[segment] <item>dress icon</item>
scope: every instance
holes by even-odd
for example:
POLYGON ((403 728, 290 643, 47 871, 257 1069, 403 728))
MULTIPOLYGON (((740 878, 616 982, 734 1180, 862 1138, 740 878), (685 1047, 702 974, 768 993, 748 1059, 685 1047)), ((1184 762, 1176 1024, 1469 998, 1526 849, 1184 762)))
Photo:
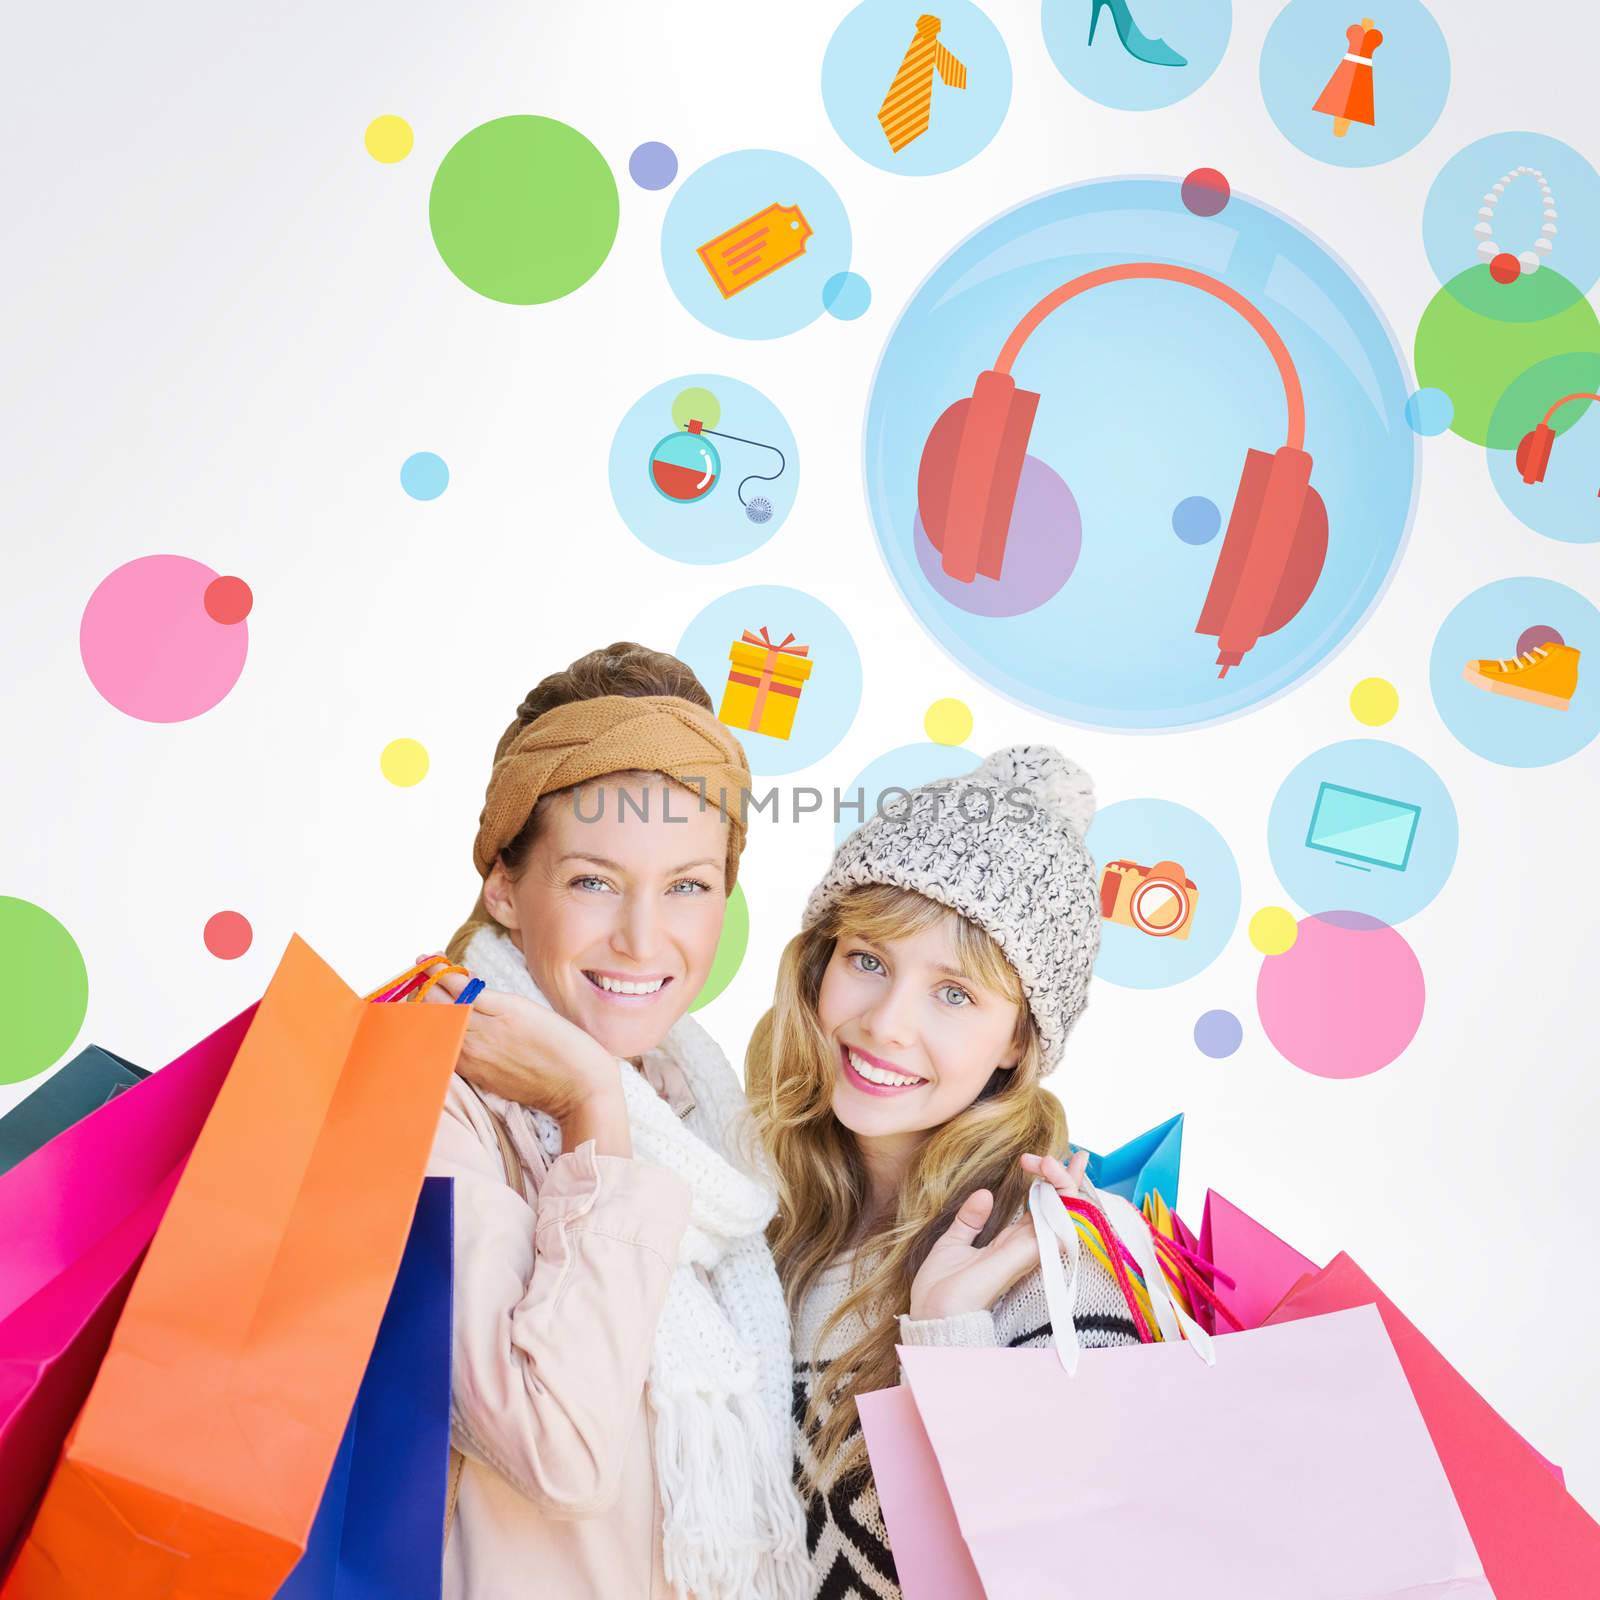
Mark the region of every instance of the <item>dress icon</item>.
POLYGON ((1371 18, 1363 18, 1359 24, 1353 24, 1346 30, 1348 49, 1313 106, 1314 110, 1333 117, 1333 132, 1336 137, 1345 137, 1352 123, 1358 122, 1368 126, 1375 125, 1374 89, 1372 56, 1384 39, 1371 18))

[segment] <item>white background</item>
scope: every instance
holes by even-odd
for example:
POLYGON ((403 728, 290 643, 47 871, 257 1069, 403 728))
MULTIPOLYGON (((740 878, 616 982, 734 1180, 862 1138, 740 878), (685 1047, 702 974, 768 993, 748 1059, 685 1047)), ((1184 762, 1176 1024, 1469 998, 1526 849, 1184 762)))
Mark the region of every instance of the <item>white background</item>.
MULTIPOLYGON (((1196 1222, 1208 1182, 1319 1260, 1348 1248, 1474 1384, 1600 1508, 1600 1286, 1593 1217, 1596 747, 1543 772, 1497 768, 1458 747, 1434 713, 1425 678, 1433 631, 1460 596, 1502 575, 1539 574, 1594 594, 1596 548, 1544 541, 1502 511, 1478 451, 1449 435, 1425 442, 1421 504, 1403 564, 1376 613, 1332 662, 1287 698, 1219 728, 1150 738, 1083 732, 997 698, 942 656, 892 589, 865 518, 858 445, 870 374, 893 318, 936 259, 988 217, 1035 192, 1091 177, 1212 167, 1324 238, 1368 286, 1405 349, 1436 284, 1420 244, 1422 200, 1443 161, 1474 138, 1523 126, 1594 149, 1595 22, 1577 5, 1437 0, 1455 66, 1447 110, 1417 150, 1376 170, 1325 167, 1289 146, 1264 113, 1255 65, 1275 4, 1241 0, 1223 65, 1193 97, 1168 110, 1125 114, 1087 102, 1061 80, 1042 47, 1037 3, 993 0, 1016 72, 1011 112, 992 146, 954 174, 909 182, 866 166, 837 140, 821 107, 819 63, 841 5, 279 2, 12 9, 0 122, 4 168, 4 560, 0 567, 0 744, 5 765, 0 890, 47 907, 78 939, 90 972, 89 1041, 157 1066, 259 994, 292 930, 364 988, 446 938, 474 897, 470 847, 493 742, 532 683, 591 647, 628 636, 670 650, 689 617, 726 590, 764 581, 811 586, 851 627, 866 669, 863 710, 831 759, 784 782, 845 785, 883 750, 920 740, 926 705, 953 694, 974 708, 973 749, 1052 739, 1096 774, 1102 802, 1145 794, 1181 800, 1216 822, 1238 855, 1248 912, 1281 899, 1264 843, 1271 795, 1290 766, 1321 744, 1362 734, 1345 702, 1357 678, 1382 674, 1401 688, 1401 714, 1384 731, 1432 762, 1452 791, 1462 824, 1459 864, 1439 899, 1404 928, 1428 975, 1428 1012, 1409 1052, 1368 1080, 1321 1082, 1280 1060, 1254 1023, 1255 955, 1242 927, 1213 968, 1178 989, 1144 994, 1099 985, 1057 1080, 1077 1142, 1106 1149, 1181 1109, 1188 1114, 1181 1209, 1196 1222), (626 179, 628 152, 648 138, 673 145, 685 172, 732 147, 781 148, 818 165, 846 200, 873 309, 769 344, 724 339, 687 317, 663 282, 657 240, 666 201, 626 179), (788 416, 804 459, 797 509, 766 549, 724 568, 683 567, 651 554, 618 523, 605 482, 614 423, 647 387, 690 371, 721 371, 758 385, 788 416), (602 272, 564 303, 516 309, 475 297, 444 269, 426 231, 427 188, 448 146, 477 123, 515 111, 563 118, 593 138, 620 177, 622 229, 602 272), (211 714, 168 727, 126 718, 92 690, 77 654, 78 619, 93 587, 122 561, 167 550, 246 577, 257 597, 243 679, 211 714), (1198 1013, 1220 1005, 1247 1020, 1245 1046, 1224 1063, 1201 1058, 1189 1035, 1198 1013), (441 500, 415 504, 398 489, 399 462, 419 448, 441 453, 453 477, 441 500), (205 953, 200 928, 224 907, 251 918, 255 948, 231 965, 205 953), (377 753, 401 734, 429 747, 432 774, 410 791, 383 782, 377 753), (388 111, 413 123, 415 152, 390 168, 364 154, 365 123, 388 111)), ((737 1062, 832 832, 815 818, 798 828, 758 824, 741 876, 752 902, 753 944, 734 988, 700 1015, 737 1062)))

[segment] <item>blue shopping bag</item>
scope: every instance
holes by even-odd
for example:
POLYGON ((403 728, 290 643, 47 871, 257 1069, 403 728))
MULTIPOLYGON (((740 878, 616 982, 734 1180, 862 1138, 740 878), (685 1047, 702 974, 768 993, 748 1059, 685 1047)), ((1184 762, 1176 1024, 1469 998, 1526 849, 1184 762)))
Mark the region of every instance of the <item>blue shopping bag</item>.
POLYGON ((425 1600, 441 1594, 445 1504, 450 1443, 450 1366, 452 1295, 453 1179, 428 1177, 423 1183, 405 1252, 363 1381, 302 1558, 278 1592, 277 1600, 425 1600))
POLYGON ((1151 1190, 1159 1191, 1169 1209, 1176 1209, 1183 1125, 1181 1113, 1104 1155, 1090 1154, 1086 1176, 1097 1189, 1119 1194, 1140 1210, 1151 1190))

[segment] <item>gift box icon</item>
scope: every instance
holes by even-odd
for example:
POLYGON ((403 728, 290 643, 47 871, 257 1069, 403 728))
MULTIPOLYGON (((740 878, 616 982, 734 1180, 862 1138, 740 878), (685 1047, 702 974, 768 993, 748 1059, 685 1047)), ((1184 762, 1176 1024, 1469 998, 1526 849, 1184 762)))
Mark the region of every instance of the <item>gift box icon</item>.
POLYGON ((789 739, 803 686, 813 667, 808 645, 795 644, 793 632, 774 644, 765 625, 757 633, 745 630, 740 640, 734 642, 729 651, 730 669, 717 719, 728 725, 782 739, 789 739))

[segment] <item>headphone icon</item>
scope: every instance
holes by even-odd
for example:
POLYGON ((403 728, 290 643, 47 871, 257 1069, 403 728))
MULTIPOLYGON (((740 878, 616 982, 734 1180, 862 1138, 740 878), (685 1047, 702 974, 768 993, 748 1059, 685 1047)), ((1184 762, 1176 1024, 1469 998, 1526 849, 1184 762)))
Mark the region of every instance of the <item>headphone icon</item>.
POLYGON ((1310 484, 1312 461, 1304 448, 1304 397, 1298 372, 1280 335, 1254 303, 1220 280, 1178 264, 1136 262, 1098 268, 1060 285, 1031 308, 1006 339, 994 368, 979 374, 971 396, 949 406, 930 430, 918 469, 918 505, 923 527, 940 554, 943 573, 962 582, 1000 577, 1007 537, 1039 394, 1018 388, 1010 372, 1028 339, 1050 314, 1075 296, 1106 284, 1133 279, 1180 283, 1211 295, 1241 315, 1267 347, 1282 381, 1287 407, 1286 442, 1273 453, 1249 448, 1223 544, 1195 631, 1218 638, 1220 678, 1262 637, 1285 626, 1307 602, 1323 570, 1328 540, 1327 513, 1320 494, 1310 484))
POLYGON ((1536 484, 1544 480, 1548 464, 1557 435, 1550 425, 1550 420, 1561 407, 1578 400, 1600 401, 1600 394, 1580 393, 1569 394, 1551 405, 1538 425, 1523 437, 1516 449, 1515 462, 1525 484, 1536 484))

